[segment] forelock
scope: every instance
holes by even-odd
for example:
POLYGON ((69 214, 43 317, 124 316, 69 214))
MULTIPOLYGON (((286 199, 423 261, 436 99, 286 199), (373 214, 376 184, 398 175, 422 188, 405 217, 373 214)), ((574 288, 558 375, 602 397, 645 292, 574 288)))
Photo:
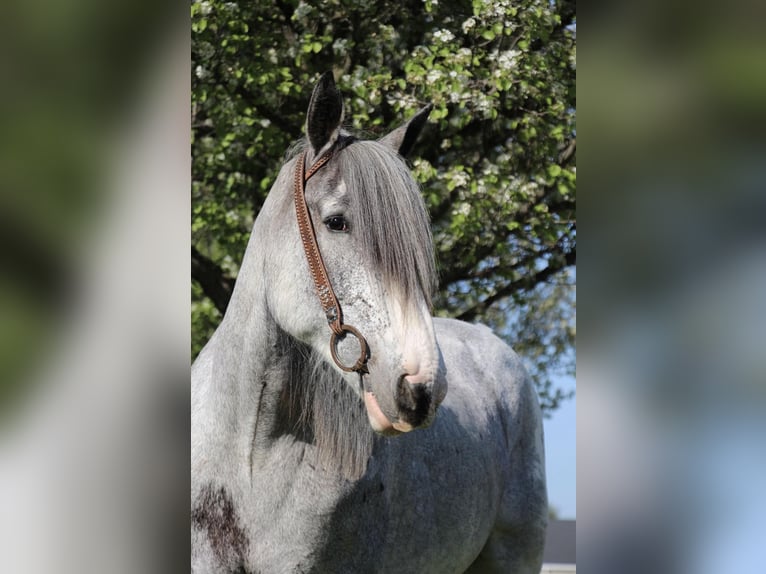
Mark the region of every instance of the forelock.
POLYGON ((391 286, 397 288, 408 301, 421 294, 430 306, 432 293, 436 286, 436 274, 429 218, 418 186, 403 159, 384 145, 374 141, 357 141, 337 153, 338 170, 347 188, 354 231, 361 243, 364 257, 369 257, 371 264, 381 272, 385 281, 391 286))

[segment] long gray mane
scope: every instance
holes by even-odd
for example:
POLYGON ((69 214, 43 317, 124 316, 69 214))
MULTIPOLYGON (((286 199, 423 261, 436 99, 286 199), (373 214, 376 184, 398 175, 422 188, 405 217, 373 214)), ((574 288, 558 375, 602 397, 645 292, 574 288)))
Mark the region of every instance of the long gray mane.
POLYGON ((368 460, 373 451, 376 438, 371 428, 361 399, 342 377, 318 354, 286 333, 280 331, 279 342, 280 354, 287 357, 289 375, 280 397, 277 432, 294 435, 296 439, 316 446, 316 463, 325 469, 337 471, 349 479, 357 478, 363 474, 368 460))
MULTIPOLYGON (((379 271, 387 286, 398 292, 404 301, 411 301, 421 295, 430 306, 432 293, 437 282, 429 218, 418 187, 404 160, 383 144, 373 141, 342 139, 333 159, 347 187, 352 228, 364 257, 369 257, 369 264, 379 271)), ((280 401, 281 432, 293 434, 299 439, 316 446, 319 464, 337 469, 345 476, 357 477, 363 474, 377 438, 370 427, 361 399, 322 357, 284 332, 279 336, 282 355, 288 357, 290 375, 280 401)), ((289 152, 294 156, 305 148, 306 142, 301 142, 289 152)), ((284 167, 289 170, 295 169, 293 160, 284 167)))

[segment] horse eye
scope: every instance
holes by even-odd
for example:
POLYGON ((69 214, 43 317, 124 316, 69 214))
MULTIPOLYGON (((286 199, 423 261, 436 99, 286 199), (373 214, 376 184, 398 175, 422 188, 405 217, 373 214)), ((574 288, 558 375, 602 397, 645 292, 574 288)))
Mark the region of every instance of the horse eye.
POLYGON ((337 232, 348 232, 349 230, 348 223, 344 217, 340 215, 336 215, 328 218, 324 222, 328 228, 332 231, 337 232))

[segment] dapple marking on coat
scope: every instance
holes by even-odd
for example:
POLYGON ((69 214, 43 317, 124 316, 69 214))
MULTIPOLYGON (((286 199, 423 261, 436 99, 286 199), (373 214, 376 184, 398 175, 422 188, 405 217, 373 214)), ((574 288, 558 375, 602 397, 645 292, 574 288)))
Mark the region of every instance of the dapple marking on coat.
MULTIPOLYGON (((346 320, 360 331, 369 343, 368 374, 344 373, 332 362, 328 344, 330 331, 312 283, 298 231, 292 196, 295 155, 284 164, 257 218, 227 312, 192 368, 192 487, 191 502, 192 572, 199 573, 244 572, 266 574, 319 573, 336 574, 395 573, 436 574, 491 572, 537 574, 540 570, 547 515, 542 426, 536 393, 515 353, 484 326, 431 317, 430 297, 437 280, 426 208, 404 160, 426 120, 430 106, 379 141, 360 141, 342 130, 343 103, 330 72, 320 78, 309 104, 305 150, 307 167, 328 150, 332 158, 306 183, 305 196, 326 268, 346 320)), ((352 336, 339 342, 339 354, 351 365, 360 351, 352 336)))

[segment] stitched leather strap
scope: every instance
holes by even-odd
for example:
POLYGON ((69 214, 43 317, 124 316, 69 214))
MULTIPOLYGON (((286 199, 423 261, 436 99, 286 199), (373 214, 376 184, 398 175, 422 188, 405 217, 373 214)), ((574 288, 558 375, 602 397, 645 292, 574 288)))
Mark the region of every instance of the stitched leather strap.
POLYGON ((309 213, 305 197, 305 184, 331 157, 331 152, 327 152, 314 163, 304 176, 305 160, 305 151, 298 158, 295 174, 294 198, 299 231, 312 278, 323 310, 332 331, 339 336, 342 332, 341 325, 342 321, 339 304, 332 288, 318 245, 314 228, 309 213))
POLYGON ((315 173, 332 158, 332 149, 320 157, 306 172, 305 163, 306 152, 302 152, 297 161, 294 179, 294 198, 297 221, 304 251, 319 300, 326 317, 332 333, 330 344, 332 358, 342 370, 347 371, 367 372, 366 367, 368 348, 365 338, 354 328, 343 324, 341 308, 333 289, 324 263, 321 255, 305 197, 305 184, 315 173), (353 366, 348 367, 341 362, 337 354, 337 341, 345 337, 347 333, 354 335, 360 343, 360 357, 353 366))

